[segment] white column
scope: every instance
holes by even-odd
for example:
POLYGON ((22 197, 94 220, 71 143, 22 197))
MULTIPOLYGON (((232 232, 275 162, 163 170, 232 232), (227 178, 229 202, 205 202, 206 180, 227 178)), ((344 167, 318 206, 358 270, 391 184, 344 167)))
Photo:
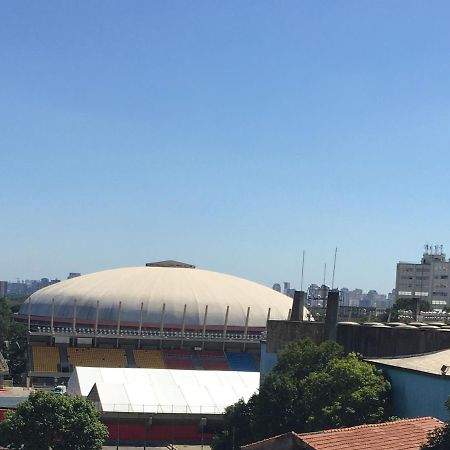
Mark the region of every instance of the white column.
POLYGON ((208 305, 206 305, 205 308, 203 324, 202 335, 203 339, 205 337, 206 325, 207 321, 208 305))
POLYGON ((95 329, 95 335, 97 335, 98 329, 99 313, 99 302, 97 299, 96 306, 96 312, 95 329))
POLYGON ((230 308, 228 304, 227 306, 225 316, 224 325, 223 334, 223 338, 226 338, 227 328, 228 324, 229 310, 230 308))
POLYGON ((161 317, 160 326, 160 336, 162 337, 164 326, 164 320, 166 304, 164 303, 162 307, 161 317))
POLYGON ((54 310, 55 300, 56 299, 52 298, 52 302, 51 317, 51 331, 53 334, 54 326, 54 310))
POLYGON ((77 299, 74 299, 73 312, 73 333, 77 332, 76 331, 76 324, 77 306, 77 299))
POLYGON ((184 304, 183 316, 182 321, 182 325, 181 334, 182 338, 184 338, 185 326, 186 314, 187 308, 187 304, 184 304))
POLYGON ((122 305, 122 301, 119 301, 118 315, 117 330, 117 334, 120 334, 121 315, 122 305))

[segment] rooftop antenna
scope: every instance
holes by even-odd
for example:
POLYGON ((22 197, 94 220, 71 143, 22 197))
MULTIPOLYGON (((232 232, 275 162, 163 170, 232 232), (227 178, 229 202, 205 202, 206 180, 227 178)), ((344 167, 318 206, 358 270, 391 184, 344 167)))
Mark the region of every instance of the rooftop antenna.
POLYGON ((305 250, 303 250, 302 258, 302 262, 301 277, 301 289, 299 290, 303 291, 303 287, 304 271, 305 254, 305 250))
POLYGON ((332 276, 332 284, 331 288, 333 289, 334 287, 335 271, 336 266, 337 250, 338 250, 336 246, 335 250, 334 257, 333 271, 332 276))
POLYGON ((323 285, 325 285, 326 277, 326 262, 324 265, 324 272, 323 281, 323 285))

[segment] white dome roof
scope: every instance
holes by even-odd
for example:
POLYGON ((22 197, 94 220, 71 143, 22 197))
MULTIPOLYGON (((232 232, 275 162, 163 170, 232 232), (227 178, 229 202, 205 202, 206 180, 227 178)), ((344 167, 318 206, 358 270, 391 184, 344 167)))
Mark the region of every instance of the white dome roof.
MULTIPOLYGON (((161 320, 162 308, 165 303, 164 327, 182 324, 184 307, 186 303, 186 325, 202 326, 206 305, 208 305, 207 326, 223 326, 227 305, 229 308, 228 326, 244 326, 248 307, 250 306, 249 327, 265 327, 269 307, 271 311, 270 319, 286 319, 292 304, 292 299, 262 285, 234 276, 199 269, 168 267, 131 267, 98 272, 63 281, 40 290, 30 296, 32 316, 51 317, 52 299, 55 301, 54 318, 72 318, 74 311, 74 300, 77 300, 77 320, 95 321, 97 300, 99 303, 99 321, 117 321, 119 314, 119 302, 122 302, 121 315, 121 322, 139 323, 140 317, 141 303, 143 303, 143 324, 159 324, 161 320)), ((20 314, 28 315, 28 301, 22 306, 20 314)))

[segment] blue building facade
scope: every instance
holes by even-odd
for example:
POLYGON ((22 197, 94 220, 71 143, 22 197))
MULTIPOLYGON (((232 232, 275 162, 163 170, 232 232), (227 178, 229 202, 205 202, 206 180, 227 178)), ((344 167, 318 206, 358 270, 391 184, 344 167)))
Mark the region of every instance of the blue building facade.
POLYGON ((449 421, 449 413, 445 403, 450 395, 450 376, 442 375, 438 375, 378 364, 375 365, 382 370, 384 374, 392 384, 393 414, 401 418, 410 418, 430 416, 437 418, 443 421, 449 421))

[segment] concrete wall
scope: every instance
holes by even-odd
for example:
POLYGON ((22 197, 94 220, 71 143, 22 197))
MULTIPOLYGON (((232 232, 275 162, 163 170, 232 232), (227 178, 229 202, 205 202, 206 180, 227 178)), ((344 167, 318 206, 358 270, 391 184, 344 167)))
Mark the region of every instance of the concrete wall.
MULTIPOLYGON (((442 331, 435 329, 404 328, 398 327, 375 327, 359 325, 338 324, 337 335, 337 342, 344 346, 346 352, 356 352, 361 354, 365 357, 385 357, 407 355, 425 353, 450 348, 450 332, 442 331)), ((269 321, 267 327, 267 352, 276 353, 287 343, 294 340, 298 340, 308 337, 318 343, 324 341, 324 323, 318 322, 269 321)))
POLYGON ((392 387, 392 396, 394 409, 393 414, 401 418, 409 418, 430 416, 435 417, 443 421, 447 421, 449 417, 445 402, 450 395, 450 376, 437 376, 429 374, 425 374, 387 366, 377 365, 384 373, 391 383, 392 387))
POLYGON ((324 324, 321 322, 313 322, 274 320, 270 320, 267 324, 267 351, 270 353, 277 353, 283 346, 292 341, 300 340, 307 337, 311 338, 314 342, 319 343, 324 340, 324 324))
MULTIPOLYGON (((346 324, 338 324, 337 333, 337 342, 343 346, 346 352, 354 352, 359 353, 365 357, 390 357, 426 353, 450 348, 450 332, 433 329, 406 328, 396 327, 376 327, 346 324)), ((261 374, 267 373, 276 364, 277 354, 283 346, 292 341, 300 340, 308 337, 318 344, 324 340, 324 322, 301 322, 272 320, 267 323, 267 343, 261 345, 261 374)))

